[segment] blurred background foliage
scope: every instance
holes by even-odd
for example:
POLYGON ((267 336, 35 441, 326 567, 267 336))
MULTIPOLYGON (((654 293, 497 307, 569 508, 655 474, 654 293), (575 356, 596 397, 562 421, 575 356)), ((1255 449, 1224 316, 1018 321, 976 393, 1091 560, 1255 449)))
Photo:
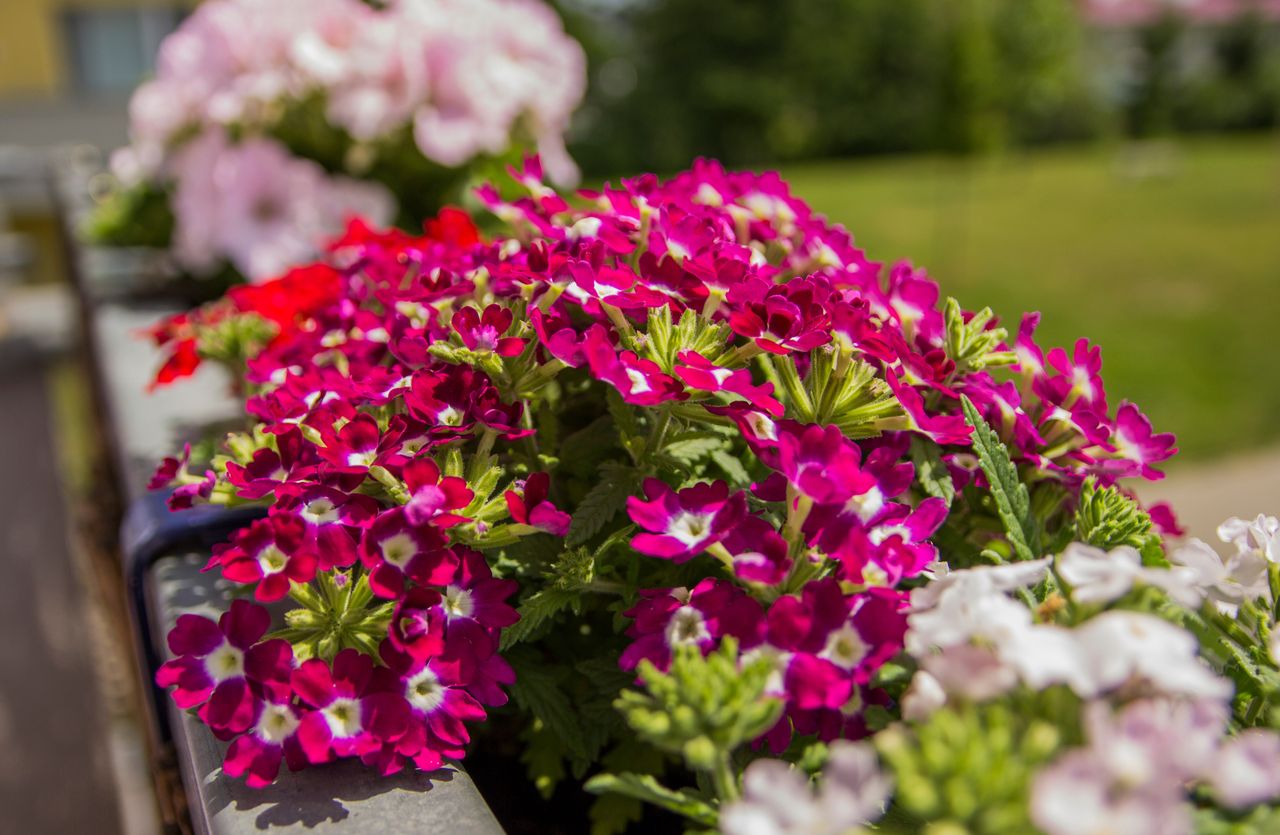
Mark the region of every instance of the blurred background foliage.
POLYGON ((569 28, 585 45, 591 60, 591 87, 571 149, 589 174, 677 169, 697 155, 717 157, 732 165, 903 152, 981 153, 1016 147, 1125 136, 1146 137, 1171 133, 1260 129, 1275 126, 1280 115, 1280 65, 1277 29, 1247 2, 1234 19, 1207 27, 1171 10, 1146 22, 1120 27, 1094 24, 1074 0, 556 0, 569 28))

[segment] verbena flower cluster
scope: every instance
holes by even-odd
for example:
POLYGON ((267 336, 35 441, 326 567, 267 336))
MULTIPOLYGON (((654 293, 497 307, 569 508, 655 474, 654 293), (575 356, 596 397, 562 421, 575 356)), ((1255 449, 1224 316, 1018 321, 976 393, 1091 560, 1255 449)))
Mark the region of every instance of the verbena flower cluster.
POLYGON ((396 218, 397 202, 414 211, 433 198, 436 208, 468 179, 467 166, 535 143, 558 182, 573 182, 577 170, 564 149, 563 134, 585 88, 585 60, 580 46, 565 34, 555 13, 539 0, 401 0, 373 5, 359 0, 215 0, 200 4, 160 48, 154 78, 141 85, 130 102, 130 145, 112 156, 113 173, 132 192, 104 213, 124 213, 115 226, 140 218, 155 226, 142 195, 159 193, 173 215, 172 254, 185 270, 207 274, 226 262, 250 280, 264 280, 317 255, 321 241, 340 232, 351 214, 384 225, 396 218))
POLYGON ((215 551, 208 567, 246 592, 219 621, 188 615, 177 623, 160 681, 230 744, 226 772, 263 785, 289 766, 355 756, 384 773, 459 757, 488 711, 512 700, 538 788, 606 766, 587 786, 604 795, 591 813, 600 831, 618 831, 648 801, 727 832, 841 832, 879 816, 887 797, 898 811, 880 824, 892 830, 949 822, 976 832, 1126 830, 1127 814, 1182 832, 1197 808, 1235 816, 1275 797, 1273 761, 1280 681, 1271 647, 1279 576, 1274 519, 1228 525, 1236 553, 1224 559, 1201 542, 1167 554, 1162 537, 1177 526, 1165 507, 1149 514, 1116 485, 1122 477, 1156 478, 1175 447, 1132 403, 1109 403, 1096 345, 1041 349, 1032 315, 1010 336, 988 310, 966 311, 917 268, 871 262, 845 231, 816 215, 774 174, 732 173, 706 160, 666 181, 647 175, 568 200, 545 185, 537 159, 512 172, 521 192, 484 186, 478 197, 507 229, 488 241, 459 212, 443 214, 422 237, 353 223, 325 260, 156 327, 167 357, 157 382, 169 382, 209 357, 233 366, 254 424, 210 459, 188 452, 163 464, 155 485, 175 484, 172 505, 261 503, 267 514, 215 551), (1181 771, 1164 762, 1170 738, 1200 745, 1181 771), (699 787, 669 788, 659 780, 677 764, 700 774, 699 787), (1061 810, 1072 793, 1089 797, 1089 828, 1061 810), (287 598, 295 605, 272 630, 264 604, 287 598), (826 767, 815 795, 807 777, 826 767))

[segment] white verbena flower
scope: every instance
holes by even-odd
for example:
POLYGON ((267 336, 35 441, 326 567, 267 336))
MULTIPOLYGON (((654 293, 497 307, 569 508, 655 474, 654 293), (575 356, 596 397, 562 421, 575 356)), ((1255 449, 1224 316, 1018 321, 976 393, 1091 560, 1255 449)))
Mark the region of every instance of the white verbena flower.
POLYGON ((1244 809, 1280 797, 1280 736, 1273 731, 1261 729, 1248 729, 1224 744, 1213 761, 1209 775, 1215 798, 1225 806, 1235 809, 1244 809))
POLYGON ((1109 603, 1124 595, 1138 583, 1144 583, 1161 589, 1177 602, 1188 607, 1198 607, 1203 595, 1196 581, 1197 573, 1184 567, 1169 569, 1143 567, 1140 553, 1130 546, 1120 546, 1108 552, 1082 543, 1072 543, 1057 557, 1057 574, 1072 588, 1071 599, 1083 603, 1109 603))
POLYGON ((1186 797, 1186 784, 1202 777, 1208 765, 1212 763, 1229 716, 1225 705, 1219 701, 1158 698, 1135 701, 1115 713, 1106 702, 1094 702, 1085 706, 1084 723, 1088 745, 1068 752, 1038 773, 1032 784, 1031 811, 1033 822, 1049 835, 1102 835, 1106 833, 1191 833, 1192 821, 1186 797))
POLYGON ((1195 581, 1221 612, 1234 617, 1242 602, 1269 595, 1268 573, 1268 560, 1262 552, 1256 549, 1238 549, 1236 553, 1225 559, 1206 543, 1198 539, 1193 539, 1169 554, 1170 561, 1195 573, 1195 581))
POLYGON ((1254 520, 1246 520, 1236 517, 1229 518, 1220 525, 1217 532, 1220 539, 1225 543, 1234 544, 1238 551, 1260 551, 1269 562, 1280 562, 1280 518, 1259 514, 1254 520))
POLYGON ((1188 807, 1180 793, 1166 785, 1128 792, 1117 792, 1110 774, 1096 753, 1088 749, 1078 749, 1069 752, 1038 773, 1032 782, 1030 810, 1033 823, 1048 835, 1179 835, 1192 832, 1192 822, 1188 807))
POLYGON ((727 835, 843 835, 881 816, 893 784, 880 770, 874 749, 869 744, 838 741, 830 746, 830 757, 814 792, 804 774, 782 761, 770 759, 756 760, 744 772, 743 798, 725 807, 720 816, 721 831, 727 835))
POLYGON ((1141 613, 1115 610, 1106 612, 1090 619, 1073 630, 1080 649, 1083 678, 1078 694, 1088 697, 1112 690, 1138 677, 1161 693, 1196 698, 1229 699, 1233 690, 1230 682, 1214 674, 1198 656, 1199 643, 1191 633, 1155 616, 1141 613))

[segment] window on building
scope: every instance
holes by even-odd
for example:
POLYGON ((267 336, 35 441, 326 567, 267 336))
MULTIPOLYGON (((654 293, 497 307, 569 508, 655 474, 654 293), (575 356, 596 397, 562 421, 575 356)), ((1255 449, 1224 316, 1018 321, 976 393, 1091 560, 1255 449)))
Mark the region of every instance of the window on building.
POLYGON ((64 12, 64 25, 72 80, 76 92, 91 94, 128 92, 152 71, 154 60, 162 39, 176 27, 184 13, 180 8, 138 8, 70 9, 64 12))

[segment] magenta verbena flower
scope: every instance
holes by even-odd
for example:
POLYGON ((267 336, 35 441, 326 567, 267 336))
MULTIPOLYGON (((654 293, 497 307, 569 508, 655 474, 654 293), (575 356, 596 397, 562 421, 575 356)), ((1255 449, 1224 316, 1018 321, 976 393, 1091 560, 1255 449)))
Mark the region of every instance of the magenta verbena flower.
POLYGON ((732 370, 715 364, 698 353, 691 351, 681 351, 677 357, 682 364, 674 367, 674 374, 689 388, 709 392, 723 392, 735 395, 752 406, 776 418, 783 414, 783 405, 773 397, 773 384, 755 385, 749 372, 745 369, 732 370))
POLYGON ((406 518, 413 526, 430 524, 440 527, 449 527, 466 521, 466 517, 450 512, 466 508, 475 496, 464 478, 453 476, 442 477, 438 466, 430 458, 416 458, 403 468, 404 480, 411 496, 405 507, 406 518))
POLYGON ((745 514, 745 497, 740 493, 731 494, 726 482, 701 483, 676 492, 659 479, 649 478, 644 482, 645 500, 631 496, 626 503, 631 519, 650 533, 642 533, 633 538, 631 546, 641 553, 683 562, 722 540, 745 514))
POLYGON ((654 361, 638 357, 633 351, 616 352, 610 343, 602 326, 595 325, 587 331, 584 342, 584 352, 593 375, 615 387, 626 402, 641 406, 658 404, 687 397, 678 381, 663 372, 654 361))
MULTIPOLYGON (((169 646, 176 658, 161 665, 155 680, 162 687, 171 687, 174 700, 182 708, 198 708, 202 720, 217 730, 236 732, 244 730, 253 719, 254 699, 246 673, 248 662, 247 656, 255 650, 270 625, 270 617, 265 609, 243 600, 236 600, 217 622, 199 615, 181 615, 167 637, 169 646)), ((273 641, 267 652, 283 643, 273 641)))
POLYGON ((622 653, 619 664, 624 669, 634 669, 643 658, 662 670, 669 667, 674 647, 685 645, 697 646, 705 654, 715 648, 723 636, 730 635, 737 639, 741 647, 748 650, 760 643, 765 625, 761 605, 738 586, 726 581, 708 578, 691 588, 640 590, 641 601, 625 613, 633 622, 627 633, 636 640, 622 653))
POLYGON ((380 507, 377 501, 368 496, 349 493, 321 484, 309 485, 286 483, 277 490, 277 503, 274 510, 292 515, 301 520, 304 526, 306 542, 318 557, 318 568, 323 571, 351 566, 357 560, 357 546, 363 530, 378 514, 380 507))
POLYGON ((518 356, 523 350, 526 341, 518 337, 504 335, 511 327, 514 317, 510 309, 494 304, 485 308, 483 314, 479 314, 474 307, 465 307, 455 313, 451 320, 451 325, 458 334, 467 348, 480 353, 489 352, 506 357, 518 356))
POLYGON ((405 509, 394 509, 378 516, 364 531, 360 552, 362 562, 369 571, 370 588, 379 596, 394 599, 403 596, 408 580, 425 587, 445 584, 453 575, 456 565, 456 557, 448 549, 446 536, 436 527, 412 524, 405 509))
POLYGON ((386 677, 374 675, 374 662, 370 657, 352 649, 344 649, 335 657, 332 666, 319 659, 304 661, 292 674, 292 686, 299 699, 312 708, 302 719, 297 729, 298 743, 310 763, 319 764, 340 757, 354 756, 373 757, 386 745, 398 741, 408 730, 410 708, 386 677))
POLYGON ((276 513, 266 519, 256 521, 236 534, 229 546, 216 549, 208 567, 219 567, 224 577, 236 583, 254 584, 254 598, 264 602, 279 600, 289 591, 290 582, 307 583, 314 577, 318 567, 318 558, 306 538, 306 526, 298 516, 287 513, 276 513))
POLYGON ((518 490, 508 490, 503 494, 511 517, 514 522, 527 525, 554 536, 563 537, 568 531, 571 521, 571 517, 548 500, 550 477, 548 473, 538 472, 529 475, 524 481, 523 487, 518 490))

